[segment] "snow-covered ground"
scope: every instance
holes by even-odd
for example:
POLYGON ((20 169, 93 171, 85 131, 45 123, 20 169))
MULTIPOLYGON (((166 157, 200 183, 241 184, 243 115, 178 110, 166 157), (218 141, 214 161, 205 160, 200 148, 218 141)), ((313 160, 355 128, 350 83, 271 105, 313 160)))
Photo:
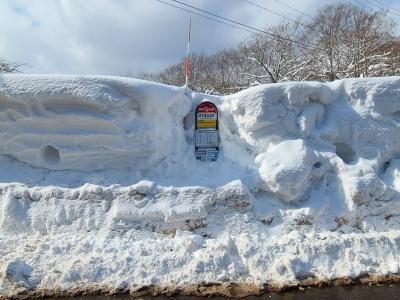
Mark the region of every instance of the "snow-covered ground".
POLYGON ((248 294, 267 288, 301 284, 306 280, 327 281, 342 277, 380 276, 400 273, 400 78, 344 80, 331 83, 290 83, 259 86, 225 97, 186 93, 184 89, 120 77, 1 75, 0 81, 0 298, 23 293, 55 295, 98 290, 106 292, 138 291, 147 286, 162 291, 177 289, 206 294, 223 286, 248 287, 248 294), (221 152, 218 162, 200 162, 194 158, 194 107, 203 100, 213 101, 220 111, 221 152))

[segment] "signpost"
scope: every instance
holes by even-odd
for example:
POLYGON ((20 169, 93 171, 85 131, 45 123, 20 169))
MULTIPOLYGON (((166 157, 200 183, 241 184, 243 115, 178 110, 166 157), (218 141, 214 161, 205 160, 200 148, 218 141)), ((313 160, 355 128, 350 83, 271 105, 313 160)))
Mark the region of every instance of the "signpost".
POLYGON ((218 159, 219 147, 218 116, 218 110, 216 106, 212 103, 208 101, 204 101, 197 106, 195 112, 195 153, 196 159, 204 161, 215 161, 218 159))

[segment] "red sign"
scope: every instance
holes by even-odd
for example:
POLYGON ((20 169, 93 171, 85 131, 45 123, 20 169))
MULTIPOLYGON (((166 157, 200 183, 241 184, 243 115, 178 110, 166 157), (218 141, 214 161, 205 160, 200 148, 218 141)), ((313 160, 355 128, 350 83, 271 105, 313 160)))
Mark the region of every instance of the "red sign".
POLYGON ((216 113, 217 111, 216 106, 209 102, 203 102, 198 105, 197 110, 199 112, 211 112, 216 113))
POLYGON ((196 159, 204 161, 215 161, 218 159, 219 147, 218 118, 218 110, 214 103, 207 101, 201 103, 196 107, 195 114, 195 153, 196 159))

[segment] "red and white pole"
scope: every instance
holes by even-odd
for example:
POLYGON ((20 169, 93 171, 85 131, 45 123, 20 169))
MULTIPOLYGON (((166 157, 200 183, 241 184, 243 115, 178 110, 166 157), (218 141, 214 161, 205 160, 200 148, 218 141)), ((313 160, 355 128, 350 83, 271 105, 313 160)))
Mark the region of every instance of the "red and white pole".
POLYGON ((186 89, 188 86, 189 74, 190 62, 189 58, 190 52, 191 34, 191 19, 190 17, 189 22, 188 36, 187 53, 185 61, 185 74, 186 78, 185 87, 186 89))

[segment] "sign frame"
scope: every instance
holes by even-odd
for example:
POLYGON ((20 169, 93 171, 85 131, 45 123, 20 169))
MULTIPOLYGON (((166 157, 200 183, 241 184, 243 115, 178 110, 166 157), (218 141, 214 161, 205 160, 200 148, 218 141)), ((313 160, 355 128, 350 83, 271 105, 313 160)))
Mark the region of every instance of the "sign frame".
POLYGON ((195 113, 195 156, 197 160, 206 161, 217 161, 219 154, 219 146, 220 142, 219 133, 219 115, 217 106, 213 103, 209 101, 203 101, 196 106, 195 113))

